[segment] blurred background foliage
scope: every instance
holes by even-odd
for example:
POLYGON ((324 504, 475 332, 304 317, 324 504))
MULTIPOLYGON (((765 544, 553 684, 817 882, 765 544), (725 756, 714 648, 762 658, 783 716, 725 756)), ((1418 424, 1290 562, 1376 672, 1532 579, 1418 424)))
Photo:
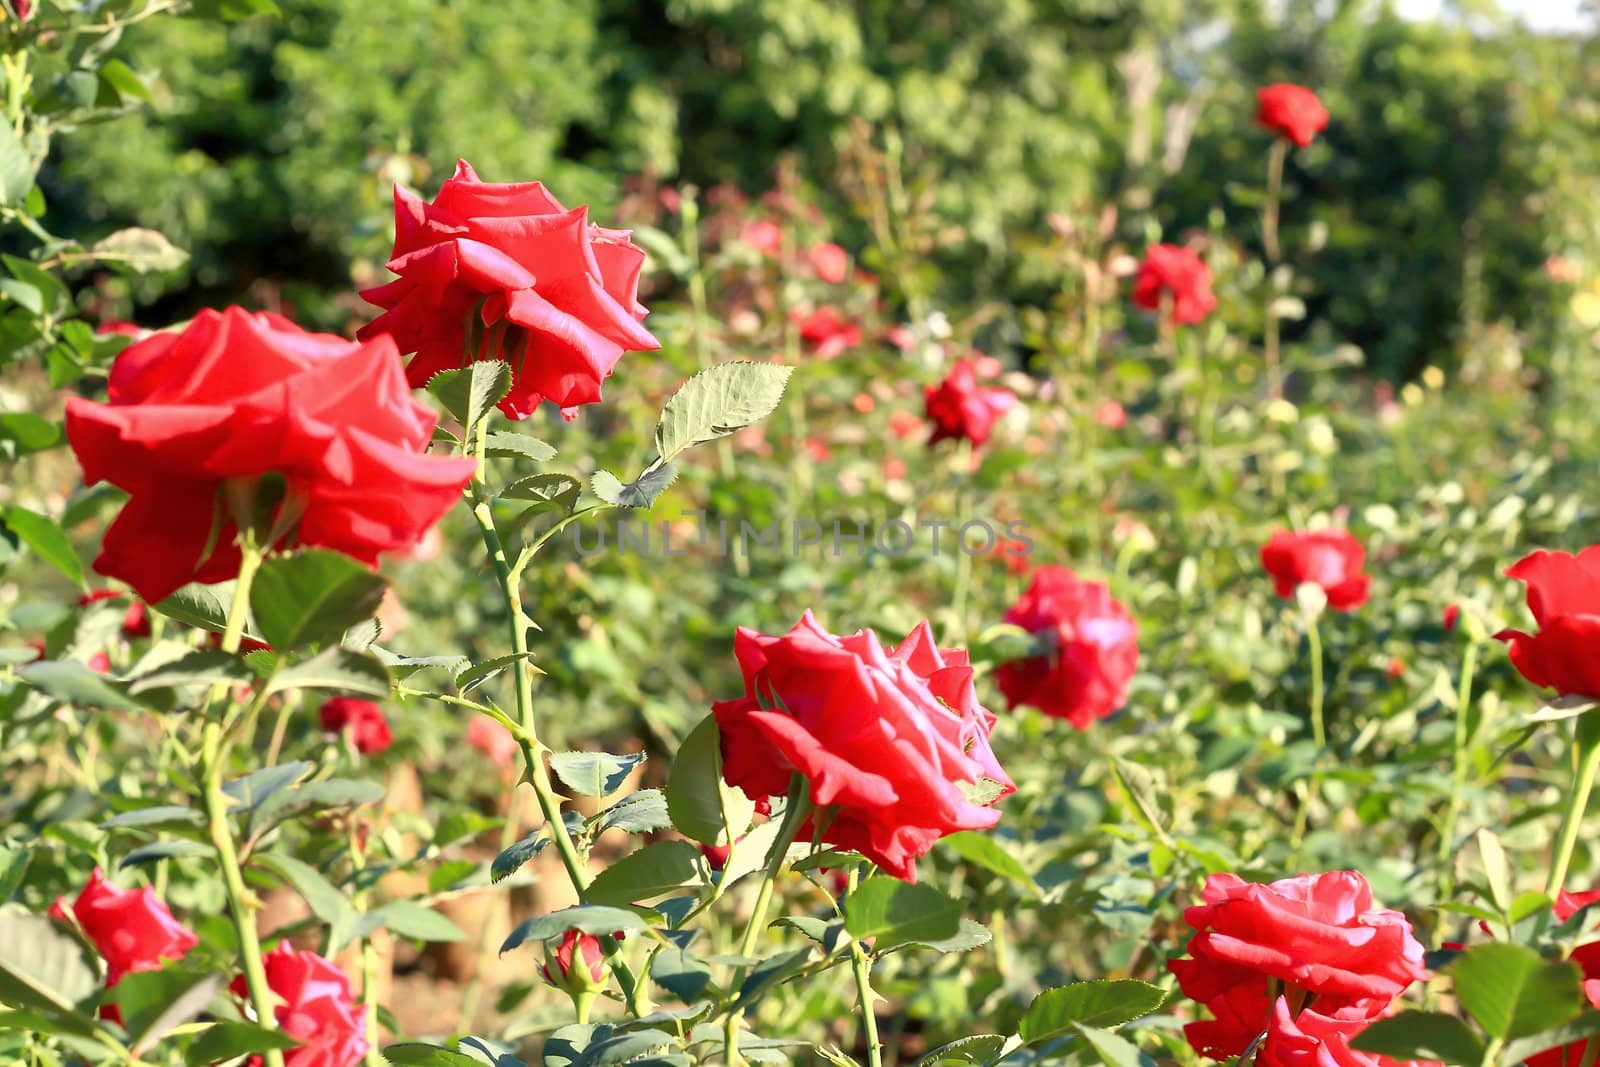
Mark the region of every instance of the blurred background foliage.
POLYGON ((1255 86, 1282 79, 1313 86, 1335 116, 1326 136, 1291 162, 1284 228, 1310 257, 1306 332, 1323 325, 1364 351, 1373 372, 1402 377, 1430 364, 1449 366, 1493 324, 1533 333, 1552 299, 1543 261, 1596 245, 1598 62, 1593 37, 1536 33, 1489 10, 1449 21, 1404 21, 1381 4, 1203 0, 959 0, 842 4, 821 0, 533 0, 510 8, 483 0, 284 0, 283 14, 230 25, 160 19, 126 41, 127 61, 154 78, 155 105, 105 131, 90 130, 64 140, 43 179, 57 231, 88 236, 133 224, 157 228, 194 255, 183 273, 111 293, 116 312, 158 325, 227 299, 285 306, 313 324, 340 329, 352 320, 350 264, 363 282, 377 275, 387 249, 391 184, 433 188, 461 155, 492 181, 539 175, 566 200, 611 216, 626 192, 665 183, 766 190, 782 160, 838 223, 843 244, 866 245, 876 220, 852 183, 866 127, 894 134, 908 198, 927 223, 904 245, 918 265, 896 273, 902 300, 985 309, 987 344, 1023 348, 1020 309, 1046 304, 1063 283, 1058 270, 1032 260, 1030 241, 1049 213, 1089 214, 1118 201, 1119 235, 1133 243, 1203 225, 1255 234, 1266 136, 1251 121, 1255 86))

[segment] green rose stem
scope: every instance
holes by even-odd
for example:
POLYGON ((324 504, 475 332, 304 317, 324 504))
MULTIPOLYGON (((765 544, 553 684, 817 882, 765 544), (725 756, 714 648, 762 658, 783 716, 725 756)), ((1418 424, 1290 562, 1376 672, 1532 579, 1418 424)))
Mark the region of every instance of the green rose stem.
POLYGON ((1284 165, 1289 144, 1281 138, 1276 138, 1269 153, 1267 198, 1263 211, 1263 245, 1267 258, 1267 305, 1265 311, 1264 344, 1264 358, 1270 398, 1276 399, 1282 396, 1283 382, 1280 365, 1278 318, 1274 308, 1275 302, 1272 279, 1272 269, 1279 260, 1278 223, 1284 165))
POLYGON ((1312 687, 1310 709, 1313 739, 1318 751, 1319 759, 1327 744, 1324 720, 1324 694, 1323 651, 1318 620, 1315 614, 1308 613, 1307 624, 1308 651, 1311 661, 1311 681, 1312 687))
POLYGON ((970 438, 962 437, 958 441, 955 465, 955 522, 956 572, 952 608, 955 620, 955 632, 952 639, 956 645, 965 645, 968 630, 967 603, 971 581, 972 561, 961 534, 961 525, 967 521, 965 512, 970 496, 969 490, 972 473, 973 446, 970 438))
MULTIPOLYGON (((869 1067, 882 1067, 882 1043, 879 1035, 874 1005, 876 997, 870 982, 871 961, 866 950, 859 940, 851 939, 850 952, 854 977, 858 993, 863 1031, 867 1046, 869 1067)), ((855 891, 859 882, 860 865, 852 864, 848 877, 846 905, 855 891)))
MULTIPOLYGON (((520 575, 543 539, 523 552, 514 567, 509 563, 493 519, 489 494, 482 479, 486 464, 486 436, 488 417, 482 419, 470 445, 479 470, 465 491, 505 600, 513 655, 517 658, 510 668, 515 680, 517 721, 501 721, 510 728, 522 751, 528 784, 532 787, 548 831, 572 883, 582 899, 592 879, 561 814, 561 804, 544 761, 545 747, 539 740, 533 706, 533 668, 527 662, 527 630, 533 623, 523 610, 520 594, 520 575)), ((631 1011, 638 1013, 640 991, 631 970, 616 952, 616 939, 606 937, 601 939, 631 1011)))
POLYGON ((1440 863, 1440 868, 1452 882, 1451 864, 1447 863, 1454 851, 1457 826, 1462 806, 1461 794, 1465 786, 1469 742, 1467 717, 1472 698, 1472 690, 1478 652, 1478 642, 1474 634, 1469 640, 1463 659, 1459 677, 1455 712, 1452 779, 1450 798, 1444 824, 1441 829, 1437 856, 1440 863))
MULTIPOLYGON (((801 827, 812 810, 806 780, 797 773, 793 778, 779 831, 769 851, 753 910, 743 932, 738 953, 740 957, 752 957, 764 929, 777 875, 782 867, 789 848, 794 842, 801 827)), ((738 1051, 738 1037, 743 1015, 743 1011, 730 1011, 724 1025, 724 1046, 725 1062, 733 1067, 744 1062, 738 1051)), ((735 974, 732 985, 737 986, 743 971, 742 966, 735 974)))
POLYGON ((1574 774, 1566 808, 1558 835, 1546 887, 1546 895, 1553 900, 1563 889, 1578 835, 1600 764, 1600 715, 1591 711, 1576 718, 1574 728, 1574 774))
MULTIPOLYGON (((266 978, 260 941, 254 920, 252 899, 247 890, 227 814, 229 803, 221 783, 227 763, 223 723, 209 716, 203 727, 200 762, 202 787, 210 835, 223 874, 225 890, 238 939, 241 962, 249 995, 260 1026, 275 1028, 274 999, 266 978)), ((249 607, 249 592, 265 555, 248 535, 242 539, 239 571, 220 649, 230 655, 238 652, 249 607)), ((263 1053, 267 1067, 284 1067, 283 1051, 271 1048, 263 1053)))

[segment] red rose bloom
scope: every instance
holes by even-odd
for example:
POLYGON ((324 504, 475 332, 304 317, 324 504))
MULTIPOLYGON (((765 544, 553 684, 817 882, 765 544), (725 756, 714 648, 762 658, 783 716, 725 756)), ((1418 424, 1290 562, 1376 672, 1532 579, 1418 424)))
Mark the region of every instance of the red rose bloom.
POLYGON ((660 344, 641 324, 647 310, 637 302, 637 286, 646 255, 629 241, 630 231, 605 229, 589 221, 586 206, 567 211, 540 183, 485 183, 463 159, 430 204, 396 185, 396 238, 388 267, 399 279, 361 292, 365 300, 387 310, 357 333, 362 339, 391 334, 402 352, 415 354, 406 368, 410 383, 420 388, 435 374, 480 359, 503 359, 513 367, 513 385, 500 407, 509 419, 522 419, 548 399, 574 417, 578 406, 601 401, 601 387, 624 352, 657 349, 660 344))
POLYGON ((1052 716, 1066 719, 1079 729, 1087 729, 1095 719, 1108 716, 1126 703, 1127 691, 1138 664, 1137 625, 1123 604, 1112 597, 1106 584, 1082 580, 1066 567, 1048 564, 1036 570, 1028 588, 1003 618, 1033 634, 1049 634, 1053 648, 1049 654, 1002 664, 997 671, 997 683, 1013 709, 1029 704, 1052 716))
POLYGON ((863 335, 859 326, 842 318, 834 308, 823 306, 807 316, 794 315, 798 322, 799 336, 818 358, 826 360, 834 358, 851 348, 861 343, 863 335))
MULTIPOLYGON (((279 1028, 301 1044, 285 1053, 286 1067, 357 1067, 368 1051, 365 1020, 342 969, 312 951, 294 951, 286 942, 282 942, 263 958, 268 986, 280 1000, 273 1011, 279 1028)), ((248 996, 246 981, 242 975, 231 984, 231 990, 241 998, 248 996)), ((252 1057, 249 1067, 259 1067, 260 1057, 252 1057)))
POLYGON ((164 962, 182 959, 198 943, 195 935, 179 923, 150 887, 122 891, 106 880, 100 868, 96 867, 77 899, 69 904, 65 897, 58 898, 49 909, 49 914, 56 919, 69 922, 74 920, 107 963, 107 987, 115 986, 125 974, 159 970, 164 962))
POLYGON ((1217 304, 1211 289, 1212 279, 1211 270, 1191 248, 1166 244, 1149 245, 1135 277, 1133 299, 1138 306, 1150 310, 1160 310, 1164 296, 1170 296, 1172 322, 1182 324, 1198 324, 1207 317, 1217 304))
POLYGON ((1442 617, 1443 626, 1447 633, 1453 633, 1458 626, 1460 615, 1460 607, 1456 603, 1445 606, 1442 617))
POLYGON ((975 365, 966 358, 958 359, 941 384, 924 388, 927 420, 935 426, 929 441, 930 446, 944 439, 966 439, 977 447, 987 442, 997 421, 1017 404, 1019 398, 1004 388, 978 387, 975 365))
POLYGON ((947 833, 994 826, 1000 813, 970 799, 964 787, 986 781, 1000 790, 991 804, 1016 788, 997 763, 988 741, 995 717, 978 703, 966 651, 938 649, 927 623, 920 624, 897 648, 885 648, 871 630, 840 637, 821 628, 809 611, 789 633, 774 637, 739 628, 734 647, 747 687, 742 697, 712 705, 720 731, 725 780, 755 799, 786 793, 795 772, 805 777, 815 807, 829 810, 822 820, 824 841, 860 853, 897 878, 915 881, 915 861, 947 833))
POLYGON ((1563 552, 1534 551, 1506 571, 1507 576, 1525 583, 1527 604, 1540 630, 1533 634, 1507 628, 1495 634, 1495 639, 1508 643, 1511 662, 1525 678, 1537 686, 1554 688, 1561 696, 1575 694, 1600 699, 1600 604, 1600 544, 1574 555, 1563 552))
POLYGON ((746 224, 740 231, 739 239, 765 256, 772 257, 778 256, 782 250, 783 234, 781 227, 771 220, 757 220, 746 224))
POLYGON ((547 983, 560 989, 593 989, 605 982, 605 965, 603 948, 595 936, 573 929, 566 932, 556 947, 547 951, 545 963, 541 966, 541 974, 547 983))
POLYGON ((493 762, 504 768, 510 768, 520 751, 520 746, 510 731, 499 723, 484 716, 477 716, 472 719, 467 729, 465 738, 468 745, 478 750, 493 762))
POLYGON ((223 481, 279 473, 287 483, 279 523, 292 527, 275 548, 294 544, 327 547, 374 566, 379 553, 407 547, 417 541, 456 500, 475 469, 471 459, 424 456, 437 417, 410 396, 392 342, 380 338, 364 345, 304 331, 280 316, 234 309, 201 312, 183 332, 157 334, 124 350, 111 367, 108 404, 68 399, 65 429, 89 484, 105 479, 132 495, 107 532, 94 568, 131 585, 146 602, 156 603, 187 582, 219 582, 236 576, 240 559, 234 523, 223 500, 223 481))
POLYGON ((1286 998, 1280 996, 1274 1003, 1273 1014, 1255 1062, 1263 1067, 1420 1067, 1433 1061, 1396 1061, 1386 1056, 1354 1051, 1349 1042, 1374 1020, 1362 1013, 1362 1008, 1346 1008, 1332 1015, 1322 1014, 1314 1004, 1301 1010, 1297 1016, 1292 1015, 1286 998))
POLYGON ((341 696, 330 698, 318 710, 322 728, 329 733, 342 733, 348 729, 355 746, 360 753, 369 755, 387 750, 392 741, 392 735, 383 712, 377 704, 361 699, 341 696))
POLYGON ((810 248, 807 253, 807 257, 817 278, 827 283, 834 284, 842 283, 848 275, 849 256, 841 246, 831 243, 823 243, 810 248))
POLYGON ((1291 599, 1299 585, 1309 582, 1320 586, 1326 594, 1329 606, 1341 611, 1351 610, 1367 602, 1370 577, 1361 573, 1365 560, 1365 550, 1347 530, 1328 528, 1299 532, 1276 530, 1260 553, 1262 564, 1274 581, 1277 595, 1291 599))
POLYGON ((1312 91, 1297 85, 1282 83, 1257 89, 1259 107, 1256 120, 1263 127, 1287 138, 1300 148, 1308 146, 1316 133, 1326 128, 1330 115, 1312 91))
POLYGON ((1374 908, 1369 887, 1360 873, 1343 871, 1284 879, 1267 885, 1246 883, 1233 874, 1212 874, 1203 891, 1203 904, 1186 908, 1184 920, 1196 930, 1188 945, 1189 958, 1168 962, 1184 994, 1211 1009, 1214 1019, 1185 1025, 1185 1037, 1200 1054, 1222 1061, 1241 1054, 1268 1027, 1277 1003, 1269 998, 1270 983, 1279 983, 1290 1004, 1312 1004, 1317 1014, 1333 1022, 1375 1019, 1386 1012, 1397 994, 1424 977, 1423 950, 1402 913, 1374 908))

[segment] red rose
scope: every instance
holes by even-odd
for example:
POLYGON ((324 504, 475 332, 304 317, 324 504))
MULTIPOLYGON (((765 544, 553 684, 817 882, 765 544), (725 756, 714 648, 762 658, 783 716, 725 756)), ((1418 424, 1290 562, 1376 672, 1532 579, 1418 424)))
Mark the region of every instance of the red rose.
POLYGON ((1137 625, 1125 607, 1112 597, 1106 584, 1079 579, 1069 568, 1049 564, 1036 570, 1027 590, 1005 614, 1003 619, 1033 634, 1049 634, 1053 648, 1049 654, 1002 664, 997 671, 997 683, 1013 709, 1029 704, 1054 717, 1064 718, 1080 729, 1087 729, 1096 718, 1104 718, 1123 706, 1139 658, 1137 625))
POLYGON ((1126 425, 1127 415, 1123 406, 1115 400, 1108 399, 1101 402, 1096 409, 1094 416, 1095 421, 1101 426, 1112 429, 1120 429, 1126 425))
POLYGON ((363 345, 303 330, 280 316, 233 309, 203 312, 182 332, 156 334, 123 350, 112 366, 107 404, 69 398, 65 428, 89 483, 108 480, 132 495, 106 534, 95 569, 130 584, 146 602, 156 603, 187 582, 220 582, 236 575, 240 558, 234 524, 223 501, 223 481, 279 473, 288 485, 278 521, 289 528, 275 548, 296 544, 327 547, 374 566, 380 553, 413 545, 454 503, 475 468, 471 459, 424 456, 437 417, 410 396, 392 341, 382 338, 363 345))
POLYGON ((1025 540, 1000 538, 989 554, 989 558, 1000 559, 1011 573, 1019 575, 1026 574, 1031 566, 1031 542, 1025 540))
POLYGON ((1287 998, 1280 997, 1275 1001, 1272 1017, 1254 1063, 1262 1067, 1420 1067, 1433 1061, 1397 1061, 1385 1056, 1354 1051, 1348 1043, 1374 1020, 1357 1008, 1347 1008, 1331 1015, 1315 1010, 1315 1004, 1302 1009, 1297 1015, 1292 1015, 1287 998))
POLYGON ((463 159, 430 204, 396 185, 396 238, 388 267, 399 279, 362 292, 362 297, 386 312, 357 332, 362 339, 391 334, 403 353, 415 353, 406 370, 411 385, 421 387, 435 374, 480 359, 503 359, 514 368, 513 386, 499 406, 509 419, 522 419, 546 399, 556 403, 570 419, 578 406, 601 401, 601 387, 624 352, 657 349, 660 344, 641 324, 647 310, 637 302, 637 286, 646 255, 629 241, 630 231, 605 229, 589 221, 586 206, 567 211, 540 183, 485 183, 463 159))
POLYGON ((1187 947, 1190 957, 1168 962, 1184 994, 1211 1009, 1214 1019, 1185 1025, 1185 1036, 1199 1053, 1219 1061, 1239 1055, 1268 1027, 1276 1003, 1268 990, 1280 990, 1294 1006, 1310 1003, 1328 1020, 1375 1019, 1386 1012, 1397 994, 1424 977, 1423 950, 1401 912, 1374 908, 1369 887, 1359 872, 1341 871, 1312 876, 1303 875, 1263 885, 1247 883, 1233 874, 1213 874, 1201 894, 1206 903, 1185 909, 1184 920, 1196 930, 1187 947))
POLYGON ((1525 678, 1537 686, 1554 688, 1562 696, 1573 694, 1600 699, 1600 656, 1595 652, 1600 636, 1600 544, 1574 555, 1563 552, 1534 551, 1506 571, 1507 576, 1525 583, 1527 603, 1540 629, 1534 635, 1508 628, 1495 634, 1495 639, 1508 643, 1511 662, 1525 678))
POLYGON ((605 983, 605 965, 603 948, 595 936, 574 929, 567 931, 554 949, 547 949, 545 962, 540 971, 546 982, 558 988, 575 992, 591 991, 605 983))
POLYGON ((109 320, 100 324, 95 331, 98 335, 119 335, 137 338, 143 335, 145 331, 134 322, 123 320, 109 320))
POLYGON ((1191 248, 1166 244, 1150 245, 1136 275, 1133 292, 1134 303, 1148 310, 1159 310, 1166 295, 1171 299, 1171 318, 1174 323, 1197 324, 1205 319, 1218 304, 1211 290, 1212 279, 1211 270, 1191 248))
POLYGON ((1312 91, 1297 85, 1282 83, 1257 89, 1259 107, 1256 120, 1262 126, 1287 138, 1301 148, 1308 146, 1316 133, 1326 128, 1330 115, 1312 91))
POLYGON ((121 891, 106 880, 100 868, 96 867, 77 899, 69 904, 65 897, 58 898, 49 909, 49 914, 59 920, 70 922, 74 920, 107 963, 107 987, 115 986, 125 974, 159 970, 165 961, 179 960, 198 943, 195 935, 179 923, 150 887, 121 891))
MULTIPOLYGON (((339 967, 312 951, 293 951, 285 941, 264 956, 267 985, 280 1000, 273 1011, 279 1028, 301 1044, 285 1053, 286 1067, 355 1067, 365 1058, 368 1048, 364 1015, 352 994, 348 978, 339 967)), ((245 978, 240 975, 229 988, 240 997, 248 996, 245 978)), ((259 1067, 260 1057, 252 1057, 249 1067, 259 1067)))
POLYGON ((520 751, 520 746, 509 730, 498 722, 481 715, 472 719, 466 731, 466 743, 481 752, 493 762, 502 767, 510 767, 520 751))
POLYGON ((928 443, 932 445, 944 439, 966 439, 978 447, 987 442, 997 421, 1017 404, 1018 398, 1006 388, 978 387, 975 367, 969 359, 963 358, 957 360, 951 370, 939 385, 924 387, 927 419, 935 426, 928 443))
POLYGON ((757 220, 747 224, 740 230, 739 239, 765 256, 775 257, 780 254, 783 242, 783 231, 777 224, 769 220, 757 220))
POLYGON ((1455 604, 1451 604, 1446 606, 1443 612, 1442 619, 1443 625, 1447 633, 1454 632, 1459 622, 1460 612, 1459 606, 1455 604))
POLYGON ((392 735, 384 714, 377 704, 357 698, 339 696, 331 698, 322 704, 319 713, 322 729, 330 733, 342 733, 348 729, 356 749, 363 754, 375 754, 386 750, 392 742, 392 735))
POLYGON ((816 276, 822 281, 832 284, 842 283, 848 275, 849 260, 848 255, 841 246, 831 243, 822 243, 807 250, 807 257, 816 276))
POLYGON ((840 848, 856 851, 899 878, 915 881, 915 861, 947 833, 994 826, 1000 813, 970 799, 964 787, 987 781, 1000 790, 990 804, 1015 790, 988 744, 995 717, 978 703, 966 651, 939 649, 924 621, 896 648, 885 648, 871 630, 838 637, 821 628, 809 611, 789 633, 774 637, 739 628, 734 647, 747 686, 744 696, 712 705, 719 726, 725 779, 754 799, 784 794, 797 771, 807 780, 812 803, 824 810, 822 838, 840 848))
POLYGON ((1274 580, 1277 595, 1291 599, 1300 584, 1312 583, 1321 587, 1326 594, 1329 606, 1341 611, 1351 610, 1367 602, 1370 577, 1361 573, 1365 560, 1365 550, 1348 531, 1334 527, 1300 532, 1276 530, 1260 553, 1262 565, 1274 580))
POLYGON ((859 326, 843 319, 834 308, 823 306, 807 316, 794 315, 798 322, 799 336, 819 359, 832 359, 849 349, 861 343, 863 334, 859 326))

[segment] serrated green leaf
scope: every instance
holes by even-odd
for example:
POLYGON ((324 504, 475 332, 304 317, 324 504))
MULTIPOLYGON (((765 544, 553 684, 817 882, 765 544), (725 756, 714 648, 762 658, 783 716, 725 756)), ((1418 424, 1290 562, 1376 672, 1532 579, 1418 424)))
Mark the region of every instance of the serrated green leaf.
POLYGON ((509 392, 512 382, 511 367, 501 359, 478 360, 466 367, 440 372, 429 379, 426 388, 463 427, 469 439, 477 424, 509 392))
POLYGON ((522 458, 540 462, 548 461, 557 454, 557 450, 545 442, 522 433, 509 431, 495 431, 487 434, 485 440, 485 451, 488 456, 503 458, 522 458))
POLYGON ((127 693, 124 684, 109 679, 78 662, 43 660, 30 663, 18 668, 16 673, 27 684, 66 704, 82 707, 97 707, 122 711, 148 711, 150 707, 131 698, 127 693))
POLYGON ((619 905, 646 901, 700 881, 702 858, 698 848, 682 840, 665 840, 652 843, 614 862, 595 877, 585 894, 586 899, 594 903, 619 905))
POLYGON ((330 689, 370 696, 388 696, 391 686, 390 679, 382 663, 373 656, 334 646, 323 650, 310 659, 282 670, 276 674, 268 685, 268 692, 273 693, 295 689, 330 689))
POLYGON ((253 672, 236 656, 214 650, 197 650, 169 663, 140 674, 128 680, 128 693, 135 695, 157 688, 217 683, 234 685, 250 683, 254 678, 253 672))
POLYGON ((337 643, 348 628, 375 615, 388 585, 383 578, 347 556, 323 549, 311 549, 286 557, 275 557, 264 563, 255 578, 250 597, 252 615, 265 641, 279 652, 291 651, 313 644, 337 643))
POLYGON ((763 418, 774 410, 781 399, 792 368, 773 364, 736 361, 711 367, 691 377, 666 404, 658 421, 656 439, 657 452, 663 460, 670 461, 686 448, 726 436, 763 418))
POLYGON ((378 912, 383 917, 383 924, 394 933, 407 938, 429 942, 451 942, 465 939, 466 934, 457 924, 439 912, 415 901, 402 899, 385 904, 378 912))
POLYGON ((581 795, 593 797, 604 797, 620 788, 633 770, 647 758, 644 752, 616 756, 611 753, 572 751, 552 754, 549 758, 551 769, 567 788, 581 795))
POLYGON ((856 940, 875 939, 874 951, 882 952, 900 944, 950 938, 960 933, 961 903, 924 884, 910 884, 888 876, 874 876, 859 885, 844 903, 847 930, 856 940))
POLYGON ((665 789, 666 800, 674 827, 689 838, 707 844, 728 844, 728 826, 736 836, 748 827, 753 816, 755 805, 740 789, 728 785, 723 781, 719 735, 715 718, 708 714, 687 736, 674 757, 665 789))
POLYGON ((1472 947, 1453 962, 1450 969, 1457 998, 1468 1013, 1492 1036, 1503 1038, 1522 1037, 1563 1024, 1578 1014, 1585 1002, 1581 984, 1583 975, 1576 963, 1546 961, 1529 948, 1505 943, 1490 943, 1472 947))
POLYGON ((50 1013, 63 1012, 70 1014, 81 1012, 100 991, 102 981, 99 963, 93 951, 67 929, 45 915, 26 912, 9 906, 0 909, 0 1000, 50 1013))
POLYGON ((1086 981, 1046 990, 1034 999, 1019 1023, 1019 1034, 1026 1043, 1037 1044, 1071 1033, 1078 1026, 1103 1028, 1122 1024, 1154 1011, 1164 1002, 1165 994, 1160 988, 1140 981, 1128 979, 1086 981))
POLYGON ((213 1024, 196 1037, 185 1053, 185 1064, 189 1067, 202 1067, 230 1061, 251 1053, 258 1053, 273 1049, 288 1050, 297 1044, 292 1037, 277 1029, 270 1030, 250 1022, 224 1021, 213 1024))
POLYGON ((1402 1060, 1432 1061, 1454 1065, 1479 1065, 1482 1061, 1484 1049, 1481 1040, 1464 1022, 1455 1016, 1417 1011, 1405 1011, 1396 1015, 1376 1020, 1350 1040, 1351 1049, 1388 1056, 1402 1060))

